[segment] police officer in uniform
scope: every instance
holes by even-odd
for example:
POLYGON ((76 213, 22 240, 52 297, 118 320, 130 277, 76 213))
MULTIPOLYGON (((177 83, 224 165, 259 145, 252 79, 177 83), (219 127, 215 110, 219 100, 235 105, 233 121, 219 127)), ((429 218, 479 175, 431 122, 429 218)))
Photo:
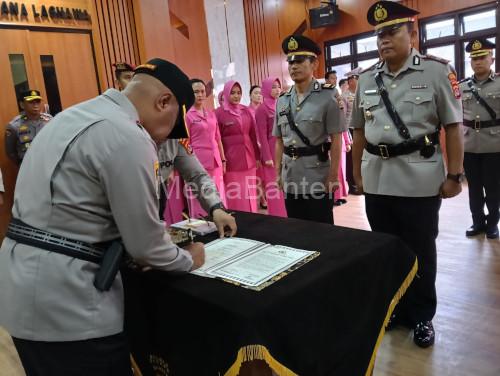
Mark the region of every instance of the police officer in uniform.
MULTIPOLYGON (((119 264, 122 244, 128 255, 141 265, 171 272, 182 273, 199 267, 204 261, 204 244, 194 243, 182 248, 173 243, 158 216, 158 197, 161 178, 156 145, 167 138, 172 130, 182 133, 185 128, 182 107, 189 108, 195 100, 189 78, 173 64, 161 59, 153 59, 138 69, 124 92, 109 88, 103 95, 69 108, 62 112, 41 132, 21 166, 14 195, 13 216, 0 251, 0 323, 11 335, 27 375, 65 375, 122 376, 131 375, 129 352, 123 329, 123 292, 121 276, 116 268, 119 264)), ((216 208, 213 214, 224 225, 233 226, 234 218, 216 208)))
POLYGON ((20 115, 16 116, 6 127, 5 140, 5 149, 8 157, 16 164, 20 165, 26 152, 34 139, 47 122, 52 119, 52 115, 41 112, 41 102, 42 98, 38 90, 28 90, 21 93, 20 105, 23 110, 20 115))
MULTIPOLYGON (((158 141, 158 150, 159 168, 161 179, 159 206, 159 215, 162 220, 166 202, 167 183, 174 170, 178 171, 186 183, 190 186, 192 194, 195 195, 209 215, 215 222, 218 227, 221 236, 228 230, 227 234, 234 234, 236 228, 236 224, 234 220, 226 215, 226 210, 219 196, 217 188, 209 174, 208 174, 194 154, 189 141, 189 133, 184 122, 179 120, 179 124, 175 127, 169 135, 168 139, 158 141), (220 218, 227 219, 230 223, 229 228, 225 228, 226 222, 220 218), (221 211, 216 211, 216 209, 221 209, 221 211)), ((141 65, 134 70, 139 73, 144 70, 147 65, 141 65)), ((186 111, 186 107, 180 109, 184 119, 186 111)), ((122 82, 123 89, 125 89, 129 81, 122 82)), ((127 64, 126 69, 131 67, 127 64)))
POLYGON ((418 272, 408 290, 396 308, 391 324, 404 323, 414 329, 414 342, 421 347, 433 346, 435 336, 432 320, 435 314, 437 301, 435 285, 436 271, 436 238, 438 234, 438 214, 442 199, 456 196, 461 190, 463 148, 461 104, 459 87, 454 70, 446 61, 430 56, 421 55, 411 47, 417 37, 414 22, 417 11, 391 1, 379 1, 369 8, 367 16, 369 23, 375 26, 378 48, 381 58, 380 62, 360 74, 351 122, 354 129, 353 159, 354 175, 358 188, 365 191, 366 212, 372 230, 394 234, 402 238, 418 257, 418 272), (447 176, 439 143, 439 125, 445 126, 448 157, 447 176))
POLYGON ((284 39, 282 47, 287 57, 289 73, 295 84, 278 99, 273 135, 277 137, 276 146, 276 171, 280 186, 284 188, 286 209, 289 217, 304 219, 333 224, 333 192, 339 187, 338 172, 341 149, 341 134, 345 129, 344 115, 332 93, 334 86, 327 84, 321 85, 313 76, 313 72, 318 66, 318 59, 321 49, 309 38, 299 35, 291 35, 284 39))
POLYGON ((126 62, 118 62, 113 64, 115 71, 115 86, 121 91, 125 89, 125 88, 132 78, 134 73, 134 67, 126 62))
POLYGON ((492 51, 496 45, 486 39, 475 39, 466 45, 466 52, 470 52, 471 66, 475 74, 459 83, 462 95, 464 122, 464 167, 467 178, 469 191, 469 201, 473 224, 466 232, 466 236, 473 236, 486 232, 487 239, 499 239, 498 224, 499 220, 500 192, 500 78, 490 69, 494 61, 492 51), (488 215, 484 215, 484 207, 485 203, 488 209, 488 215))

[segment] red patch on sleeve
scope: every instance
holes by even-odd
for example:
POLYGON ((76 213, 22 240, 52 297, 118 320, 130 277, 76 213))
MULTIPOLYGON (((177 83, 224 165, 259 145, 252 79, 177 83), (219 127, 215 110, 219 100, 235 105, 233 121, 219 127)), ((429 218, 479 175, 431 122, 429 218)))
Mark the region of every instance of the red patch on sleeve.
POLYGON ((460 99, 461 97, 461 95, 457 78, 455 73, 449 73, 448 76, 452 89, 453 92, 456 99, 460 99))
POLYGON ((189 138, 182 138, 184 139, 179 139, 179 144, 184 147, 184 148, 188 154, 193 154, 193 150, 190 143, 189 138))

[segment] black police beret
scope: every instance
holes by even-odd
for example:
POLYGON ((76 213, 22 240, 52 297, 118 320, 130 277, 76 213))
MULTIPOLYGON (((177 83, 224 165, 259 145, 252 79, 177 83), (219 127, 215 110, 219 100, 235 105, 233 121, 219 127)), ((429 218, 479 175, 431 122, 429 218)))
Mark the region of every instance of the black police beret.
POLYGON ((367 12, 367 19, 369 23, 375 27, 375 31, 379 33, 389 28, 395 28, 399 27, 405 23, 414 22, 415 20, 414 16, 420 13, 399 3, 388 1, 378 1, 369 8, 367 12))
POLYGON ((493 49, 497 46, 496 45, 485 38, 479 38, 471 41, 467 44, 465 48, 466 52, 470 53, 470 57, 475 57, 484 56, 490 53, 492 49, 493 49))
POLYGON ((300 35, 290 35, 283 40, 282 45, 282 50, 287 56, 287 61, 294 61, 297 56, 302 57, 307 56, 311 56, 316 57, 321 54, 321 48, 312 40, 304 36, 300 35))
POLYGON ((23 100, 26 101, 41 100, 42 98, 40 92, 41 91, 30 89, 20 93, 20 100, 23 101, 23 100))
POLYGON ((117 62, 112 65, 115 67, 115 71, 118 72, 134 71, 134 66, 129 64, 125 62, 117 62))
POLYGON ((188 138, 189 134, 185 122, 185 114, 194 102, 194 93, 189 78, 175 64, 159 58, 155 58, 148 61, 146 64, 140 65, 134 69, 135 74, 147 74, 156 78, 172 91, 176 98, 179 104, 179 114, 175 125, 168 138, 173 139, 188 138))

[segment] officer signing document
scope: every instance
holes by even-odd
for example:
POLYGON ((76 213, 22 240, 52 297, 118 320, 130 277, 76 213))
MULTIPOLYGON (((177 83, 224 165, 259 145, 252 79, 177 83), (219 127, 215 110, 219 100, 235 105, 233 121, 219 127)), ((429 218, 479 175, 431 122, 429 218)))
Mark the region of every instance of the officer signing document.
MULTIPOLYGON (((123 289, 120 273, 113 268, 123 249, 139 264, 170 272, 186 272, 200 267, 204 261, 204 245, 196 242, 183 249, 175 246, 158 217, 158 202, 160 175, 157 148, 171 133, 184 134, 185 128, 183 113, 194 103, 194 95, 188 78, 175 64, 159 59, 154 59, 136 69, 134 76, 123 93, 111 88, 102 95, 63 111, 50 122, 32 143, 19 172, 12 211, 13 217, 0 252, 0 323, 11 335, 27 375, 131 375, 128 346, 123 331, 123 289)), ((227 228, 233 235, 236 230, 235 219, 221 209, 213 209, 214 219, 220 229, 227 228)))

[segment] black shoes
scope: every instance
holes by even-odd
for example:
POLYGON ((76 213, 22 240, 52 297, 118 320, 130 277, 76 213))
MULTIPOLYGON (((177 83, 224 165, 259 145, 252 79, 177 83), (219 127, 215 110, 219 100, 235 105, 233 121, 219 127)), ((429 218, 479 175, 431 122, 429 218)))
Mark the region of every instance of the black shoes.
POLYGON ((414 343, 418 346, 422 348, 426 348, 432 346, 435 341, 435 332, 431 321, 424 321, 417 324, 414 330, 414 343))
POLYGON ((498 239, 499 237, 499 231, 498 226, 494 226, 496 227, 488 228, 486 230, 486 237, 489 239, 498 239))
POLYGON ((470 228, 466 230, 466 236, 469 237, 475 236, 485 232, 486 228, 487 227, 483 224, 479 225, 477 224, 473 224, 470 228))

